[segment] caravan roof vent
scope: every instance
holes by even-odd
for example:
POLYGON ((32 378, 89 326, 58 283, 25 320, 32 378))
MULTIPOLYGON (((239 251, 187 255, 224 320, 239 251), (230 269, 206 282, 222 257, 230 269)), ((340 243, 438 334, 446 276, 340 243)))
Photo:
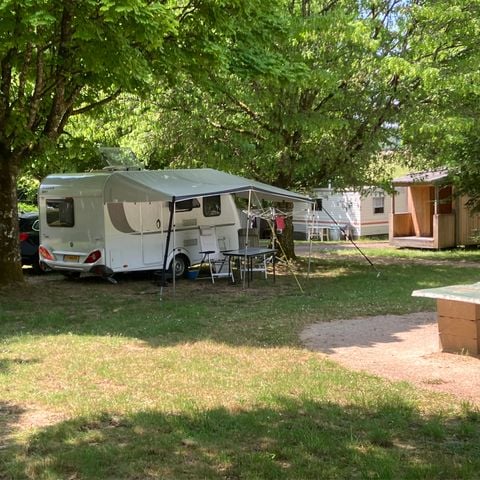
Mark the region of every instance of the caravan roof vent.
POLYGON ((143 169, 141 164, 132 150, 128 148, 112 147, 100 147, 99 151, 101 158, 107 165, 102 169, 108 171, 118 171, 141 170, 143 169))

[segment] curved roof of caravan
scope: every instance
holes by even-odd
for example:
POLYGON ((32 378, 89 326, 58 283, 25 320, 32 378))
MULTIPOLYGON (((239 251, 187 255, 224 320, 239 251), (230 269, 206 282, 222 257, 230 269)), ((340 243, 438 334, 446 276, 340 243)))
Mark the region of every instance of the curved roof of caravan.
POLYGON ((260 199, 275 201, 294 201, 309 202, 310 198, 304 195, 238 176, 212 169, 182 169, 176 170, 95 172, 78 174, 63 174, 51 175, 44 179, 40 188, 41 194, 52 190, 61 195, 72 195, 72 190, 81 190, 82 195, 89 195, 101 194, 106 202, 127 201, 170 201, 174 198, 178 201, 197 197, 233 193, 246 197, 251 192, 260 199))
POLYGON ((52 174, 43 179, 38 190, 40 194, 54 193, 55 195, 68 196, 73 196, 74 191, 76 195, 85 196, 103 196, 103 192, 105 184, 112 172, 92 172, 90 173, 70 173, 52 174))

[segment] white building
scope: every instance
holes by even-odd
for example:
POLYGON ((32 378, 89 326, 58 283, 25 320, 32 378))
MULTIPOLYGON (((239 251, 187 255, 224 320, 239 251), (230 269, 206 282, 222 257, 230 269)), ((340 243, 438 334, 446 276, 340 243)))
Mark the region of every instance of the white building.
MULTIPOLYGON (((389 220, 391 212, 391 196, 381 188, 365 188, 361 191, 349 190, 338 191, 329 187, 315 189, 312 195, 315 199, 315 205, 311 208, 299 203, 294 204, 293 221, 296 238, 318 238, 324 240, 337 240, 343 237, 345 232, 354 238, 377 235, 387 235, 389 231, 389 220)), ((406 192, 400 188, 395 200, 398 207, 406 202, 406 192)))

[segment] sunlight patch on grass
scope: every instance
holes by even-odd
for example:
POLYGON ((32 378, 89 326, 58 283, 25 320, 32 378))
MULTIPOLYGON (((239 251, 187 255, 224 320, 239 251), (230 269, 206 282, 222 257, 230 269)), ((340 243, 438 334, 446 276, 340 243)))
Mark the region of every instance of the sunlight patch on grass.
POLYGON ((303 364, 316 355, 295 349, 279 349, 237 348, 209 341, 190 342, 167 347, 151 347, 146 343, 135 340, 107 337, 96 337, 60 336, 33 340, 28 344, 18 343, 10 347, 9 358, 28 357, 35 360, 30 363, 23 362, 12 367, 9 373, 20 379, 4 400, 15 402, 36 402, 54 407, 65 414, 80 415, 90 414, 100 407, 124 413, 141 408, 153 408, 171 412, 189 408, 212 408, 220 406, 230 409, 240 408, 263 397, 267 391, 271 393, 277 391, 279 377, 287 379, 279 393, 300 375, 305 375, 303 364))

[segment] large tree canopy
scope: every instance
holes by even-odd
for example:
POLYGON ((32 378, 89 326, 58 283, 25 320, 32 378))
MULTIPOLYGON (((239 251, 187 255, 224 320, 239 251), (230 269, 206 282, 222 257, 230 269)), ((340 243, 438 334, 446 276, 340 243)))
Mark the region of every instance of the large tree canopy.
POLYGON ((371 162, 378 152, 387 149, 395 139, 399 120, 412 102, 412 93, 418 85, 419 73, 408 57, 412 35, 415 30, 410 2, 395 0, 370 1, 344 0, 280 1, 267 17, 266 13, 246 28, 226 31, 216 38, 216 46, 223 61, 194 74, 189 70, 178 76, 175 83, 152 91, 152 98, 142 103, 135 99, 119 104, 121 131, 129 141, 138 144, 156 165, 196 165, 205 163, 257 177, 283 187, 317 186, 329 179, 335 179, 338 185, 351 185, 378 182, 385 165, 371 162), (141 113, 144 121, 128 124, 127 109, 141 113))

